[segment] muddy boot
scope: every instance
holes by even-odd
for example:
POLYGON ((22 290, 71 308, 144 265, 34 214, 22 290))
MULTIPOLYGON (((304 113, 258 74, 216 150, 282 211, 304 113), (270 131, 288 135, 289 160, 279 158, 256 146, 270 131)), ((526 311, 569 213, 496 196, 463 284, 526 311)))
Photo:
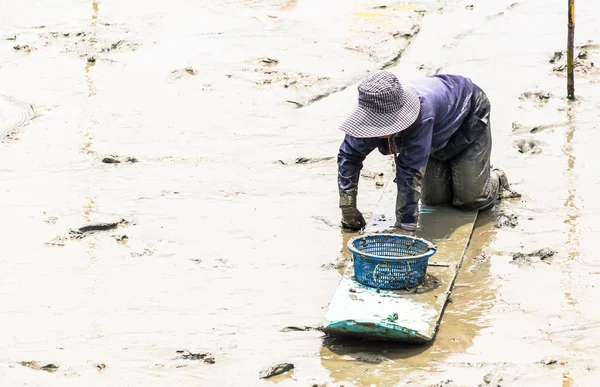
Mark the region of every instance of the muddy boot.
POLYGON ((503 190, 510 191, 510 188, 508 180, 506 175, 504 171, 500 169, 496 168, 493 168, 491 174, 492 176, 496 176, 498 180, 499 184, 499 190, 501 191, 503 190))

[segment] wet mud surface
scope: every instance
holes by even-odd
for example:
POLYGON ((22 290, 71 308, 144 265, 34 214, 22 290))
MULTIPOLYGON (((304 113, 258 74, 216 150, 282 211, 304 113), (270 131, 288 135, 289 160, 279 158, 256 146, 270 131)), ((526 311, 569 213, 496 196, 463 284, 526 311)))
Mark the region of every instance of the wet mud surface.
MULTIPOLYGON (((0 301, 4 307, 0 321, 0 384, 41 386, 168 385, 178 386, 269 385, 363 386, 596 385, 600 347, 597 243, 598 129, 598 13, 595 1, 577 0, 576 102, 565 100, 566 7, 563 1, 519 1, 327 2, 276 0, 190 2, 53 1, 44 8, 38 2, 10 0, 0 15, 0 201, 5 254, 0 257, 0 301), (352 235, 340 231, 335 159, 342 135, 337 128, 356 103, 356 83, 371 71, 384 68, 404 77, 442 72, 465 73, 484 89, 492 101, 493 164, 505 170, 515 193, 479 218, 473 238, 435 342, 420 347, 326 339, 318 329, 349 256, 344 246, 352 235), (295 369, 264 379, 258 376, 263 367, 290 362, 295 369)), ((368 218, 379 198, 384 180, 392 172, 390 159, 375 152, 364 162, 358 206, 368 218)))

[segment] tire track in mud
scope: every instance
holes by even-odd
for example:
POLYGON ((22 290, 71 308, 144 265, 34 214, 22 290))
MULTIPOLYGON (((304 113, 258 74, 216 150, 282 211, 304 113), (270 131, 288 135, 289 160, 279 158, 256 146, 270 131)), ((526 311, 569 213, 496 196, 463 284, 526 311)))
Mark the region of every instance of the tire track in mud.
POLYGON ((5 143, 14 138, 13 136, 17 133, 20 128, 29 123, 35 117, 35 109, 31 104, 12 98, 12 97, 0 94, 0 142, 5 143))

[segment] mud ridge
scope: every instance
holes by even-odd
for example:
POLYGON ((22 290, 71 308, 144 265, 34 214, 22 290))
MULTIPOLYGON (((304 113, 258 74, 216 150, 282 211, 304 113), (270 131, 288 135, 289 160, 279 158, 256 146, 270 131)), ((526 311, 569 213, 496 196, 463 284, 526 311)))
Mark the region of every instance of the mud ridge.
POLYGON ((299 101, 287 100, 286 102, 293 104, 298 108, 306 107, 314 103, 339 92, 343 91, 349 87, 360 82, 370 73, 376 71, 386 70, 397 65, 404 53, 410 46, 415 37, 419 34, 423 16, 420 14, 417 24, 413 24, 409 32, 390 34, 394 39, 399 38, 404 38, 408 43, 393 56, 385 61, 380 65, 371 70, 369 70, 361 75, 350 79, 345 85, 333 87, 325 92, 313 96, 304 101, 299 101))
POLYGON ((29 123, 35 116, 35 110, 33 105, 26 103, 5 95, 0 95, 0 142, 4 143, 14 139, 18 129, 29 123))

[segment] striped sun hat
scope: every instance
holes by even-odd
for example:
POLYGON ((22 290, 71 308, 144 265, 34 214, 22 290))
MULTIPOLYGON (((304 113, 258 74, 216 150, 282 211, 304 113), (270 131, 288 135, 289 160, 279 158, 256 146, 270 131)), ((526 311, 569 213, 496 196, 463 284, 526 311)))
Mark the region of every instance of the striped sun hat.
POLYGON ((413 90, 403 87, 395 75, 387 71, 379 71, 362 81, 358 87, 359 94, 357 107, 343 123, 339 129, 354 137, 379 137, 391 135, 406 129, 416 121, 420 111, 420 100, 418 96, 413 90))

